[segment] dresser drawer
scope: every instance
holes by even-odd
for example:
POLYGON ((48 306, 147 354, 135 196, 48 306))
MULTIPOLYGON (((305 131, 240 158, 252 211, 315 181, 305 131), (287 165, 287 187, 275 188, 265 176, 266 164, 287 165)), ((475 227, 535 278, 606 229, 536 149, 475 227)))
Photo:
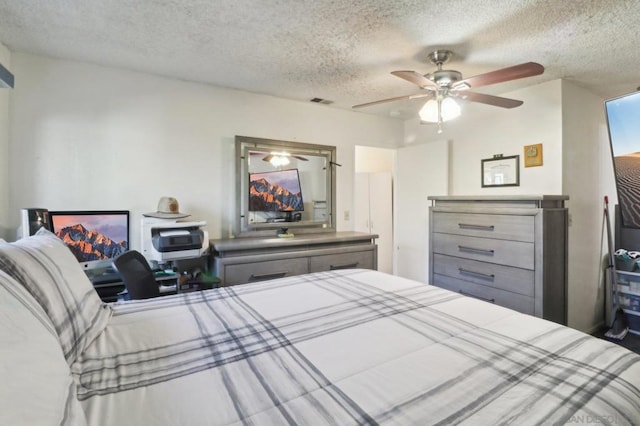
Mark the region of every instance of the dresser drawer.
POLYGON ((502 290, 444 276, 437 274, 433 274, 434 285, 468 296, 472 297, 512 309, 522 313, 534 315, 535 309, 534 298, 502 290))
POLYGON ((310 272, 326 271, 330 270, 354 268, 375 269, 374 264, 374 254, 373 250, 366 250, 368 251, 363 251, 330 255, 315 256, 310 258, 310 272))
POLYGON ((534 244, 526 242, 501 240, 437 233, 432 234, 432 243, 433 253, 449 255, 469 259, 506 265, 521 268, 530 269, 534 269, 534 244))
POLYGON ((260 281, 297 275, 308 273, 308 257, 299 258, 276 260, 228 265, 224 265, 224 285, 230 285, 260 281))
POLYGON ((433 232, 470 236, 481 237, 529 242, 534 242, 534 217, 522 215, 482 214, 463 213, 433 212, 433 232))
POLYGON ((438 254, 434 254, 433 259, 433 273, 438 274, 512 292, 531 297, 534 297, 534 270, 516 268, 492 263, 484 262, 438 254))

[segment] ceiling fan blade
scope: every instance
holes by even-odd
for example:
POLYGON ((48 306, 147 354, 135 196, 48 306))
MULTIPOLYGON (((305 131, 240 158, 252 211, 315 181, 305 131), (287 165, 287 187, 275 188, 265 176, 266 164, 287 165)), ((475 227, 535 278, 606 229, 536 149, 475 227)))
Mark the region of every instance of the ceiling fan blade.
POLYGON ((494 106, 505 108, 514 108, 519 106, 523 104, 523 101, 517 100, 480 93, 478 93, 467 91, 460 91, 458 92, 450 92, 455 96, 461 99, 468 101, 482 103, 494 106))
POLYGON ((309 161, 308 158, 307 158, 300 156, 296 155, 292 155, 293 158, 304 161, 309 161))
POLYGON ((494 84, 537 75, 544 73, 544 66, 534 62, 529 62, 478 75, 459 81, 452 85, 452 88, 460 90, 468 88, 474 88, 494 84))
POLYGON ((433 93, 429 92, 427 93, 420 93, 412 95, 408 95, 391 98, 376 101, 355 105, 351 108, 358 108, 376 105, 378 104, 396 101, 403 100, 408 100, 420 98, 433 96, 433 93))
POLYGON ((438 89, 438 85, 434 82, 423 75, 420 74, 415 71, 392 71, 391 74, 406 80, 417 85, 422 88, 427 89, 438 89))

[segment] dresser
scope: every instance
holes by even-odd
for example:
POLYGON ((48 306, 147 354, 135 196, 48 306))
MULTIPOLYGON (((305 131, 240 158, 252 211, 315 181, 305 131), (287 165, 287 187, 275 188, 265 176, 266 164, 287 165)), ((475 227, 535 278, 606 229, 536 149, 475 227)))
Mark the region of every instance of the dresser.
POLYGON ((327 232, 314 234, 302 234, 287 238, 270 237, 266 238, 257 238, 245 237, 229 239, 211 240, 213 270, 224 286, 260 281, 315 272, 351 268, 377 269, 377 246, 374 242, 378 235, 358 232, 327 232))
POLYGON ((568 211, 564 204, 568 197, 563 195, 531 195, 527 196, 437 196, 429 197, 429 265, 430 282, 434 285, 509 308, 567 325, 567 307, 568 211))

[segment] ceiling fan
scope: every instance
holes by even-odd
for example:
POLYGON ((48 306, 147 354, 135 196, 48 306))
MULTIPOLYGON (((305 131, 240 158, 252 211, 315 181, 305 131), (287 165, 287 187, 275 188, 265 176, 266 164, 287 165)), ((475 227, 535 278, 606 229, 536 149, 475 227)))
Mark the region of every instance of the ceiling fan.
POLYGON ((415 94, 395 97, 356 105, 352 108, 361 108, 388 102, 424 98, 429 99, 420 111, 421 121, 426 122, 436 122, 440 126, 442 122, 457 117, 460 111, 455 99, 460 99, 465 101, 482 103, 503 108, 513 108, 522 105, 523 101, 474 92, 469 90, 484 86, 538 75, 544 73, 544 66, 534 62, 529 62, 489 72, 464 79, 461 73, 455 70, 443 70, 442 65, 449 61, 453 54, 450 50, 436 50, 428 55, 429 61, 437 66, 437 70, 431 73, 423 75, 415 71, 393 71, 392 74, 417 85, 422 91, 415 94))

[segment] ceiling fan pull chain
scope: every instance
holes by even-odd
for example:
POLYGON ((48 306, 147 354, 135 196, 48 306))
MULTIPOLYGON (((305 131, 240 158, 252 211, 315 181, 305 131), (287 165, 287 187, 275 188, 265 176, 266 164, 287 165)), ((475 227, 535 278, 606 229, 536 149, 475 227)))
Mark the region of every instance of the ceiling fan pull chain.
POLYGON ((443 132, 442 127, 442 121, 443 123, 442 114, 442 96, 438 93, 437 100, 437 106, 438 120, 437 122, 438 126, 437 133, 440 134, 443 132))

